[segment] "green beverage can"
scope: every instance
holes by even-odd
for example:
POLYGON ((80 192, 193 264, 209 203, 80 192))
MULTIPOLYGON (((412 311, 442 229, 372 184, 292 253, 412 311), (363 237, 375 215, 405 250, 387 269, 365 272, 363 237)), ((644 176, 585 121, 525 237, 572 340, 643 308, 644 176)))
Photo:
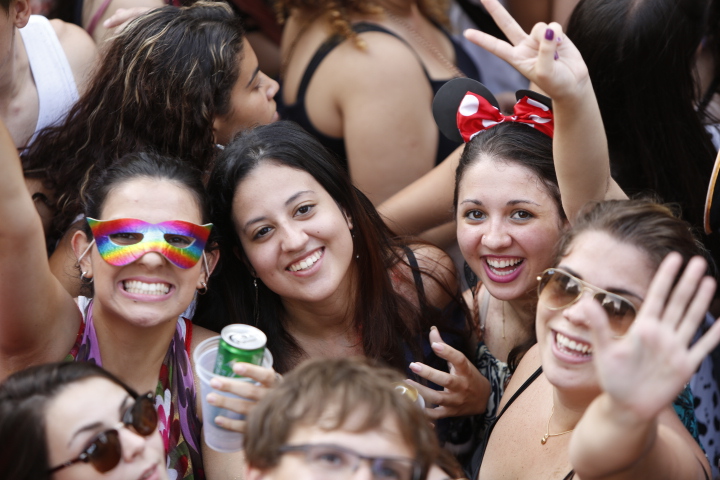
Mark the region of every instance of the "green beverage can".
POLYGON ((241 378, 234 373, 232 367, 237 362, 242 362, 257 365, 262 365, 267 339, 266 335, 262 331, 255 327, 249 325, 239 324, 227 325, 222 329, 219 343, 217 356, 213 372, 217 375, 234 378, 241 378))

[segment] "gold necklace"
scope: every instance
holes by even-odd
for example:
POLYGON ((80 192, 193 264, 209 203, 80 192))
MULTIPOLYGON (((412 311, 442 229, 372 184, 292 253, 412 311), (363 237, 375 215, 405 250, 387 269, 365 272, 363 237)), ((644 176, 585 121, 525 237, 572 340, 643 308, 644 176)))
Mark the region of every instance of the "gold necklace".
POLYGON ((430 42, 411 25, 403 19, 386 9, 385 12, 388 18, 395 23, 401 26, 423 47, 445 66, 445 68, 452 72, 453 78, 465 77, 466 75, 452 62, 430 42))
POLYGON ((502 338, 504 339, 506 338, 505 333, 505 307, 504 309, 505 302, 503 302, 502 305, 502 338))
POLYGON ((549 437, 554 437, 563 435, 571 432, 575 429, 574 428, 563 432, 552 434, 549 433, 549 427, 550 421, 554 413, 554 403, 551 412, 551 414, 548 420, 545 433, 539 442, 543 445, 545 445, 549 437))

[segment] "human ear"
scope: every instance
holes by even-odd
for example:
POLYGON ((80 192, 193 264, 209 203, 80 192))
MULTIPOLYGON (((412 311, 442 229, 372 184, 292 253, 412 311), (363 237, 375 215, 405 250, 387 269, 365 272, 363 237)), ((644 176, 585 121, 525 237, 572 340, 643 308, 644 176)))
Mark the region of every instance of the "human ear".
POLYGON ((22 28, 26 26, 29 20, 31 13, 30 0, 15 0, 10 6, 9 10, 9 14, 13 16, 13 25, 18 28, 22 28))
POLYGON ((78 230, 74 232, 71 241, 71 246, 77 260, 77 264, 81 271, 83 277, 89 280, 92 278, 92 273, 91 246, 92 242, 82 230, 78 230))

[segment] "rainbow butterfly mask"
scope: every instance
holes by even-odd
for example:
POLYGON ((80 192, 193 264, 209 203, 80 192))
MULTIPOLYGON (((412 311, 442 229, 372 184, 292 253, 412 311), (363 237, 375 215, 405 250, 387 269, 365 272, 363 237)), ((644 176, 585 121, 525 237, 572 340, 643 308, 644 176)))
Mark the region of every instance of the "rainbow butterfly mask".
POLYGON ((202 255, 213 225, 212 224, 198 225, 188 222, 177 220, 168 221, 155 224, 136 219, 125 218, 103 221, 87 217, 87 221, 90 227, 100 255, 108 263, 115 266, 123 266, 133 262, 149 252, 156 252, 162 255, 175 265, 185 269, 190 268, 197 264, 202 255))

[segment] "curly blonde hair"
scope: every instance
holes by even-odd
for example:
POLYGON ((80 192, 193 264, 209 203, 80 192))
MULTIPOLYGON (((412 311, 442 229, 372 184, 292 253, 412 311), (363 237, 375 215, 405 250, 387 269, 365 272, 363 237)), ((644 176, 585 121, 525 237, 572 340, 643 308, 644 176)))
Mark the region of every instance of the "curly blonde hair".
MULTIPOLYGON (((365 49, 367 44, 352 30, 350 17, 354 14, 367 15, 382 15, 386 10, 373 0, 278 0, 275 4, 279 22, 283 24, 293 9, 298 9, 313 15, 318 18, 324 14, 327 15, 331 34, 340 36, 346 39, 352 39, 358 48, 365 49)), ((423 15, 434 23, 447 28, 450 24, 447 13, 449 6, 449 0, 418 0, 418 8, 423 15)))

